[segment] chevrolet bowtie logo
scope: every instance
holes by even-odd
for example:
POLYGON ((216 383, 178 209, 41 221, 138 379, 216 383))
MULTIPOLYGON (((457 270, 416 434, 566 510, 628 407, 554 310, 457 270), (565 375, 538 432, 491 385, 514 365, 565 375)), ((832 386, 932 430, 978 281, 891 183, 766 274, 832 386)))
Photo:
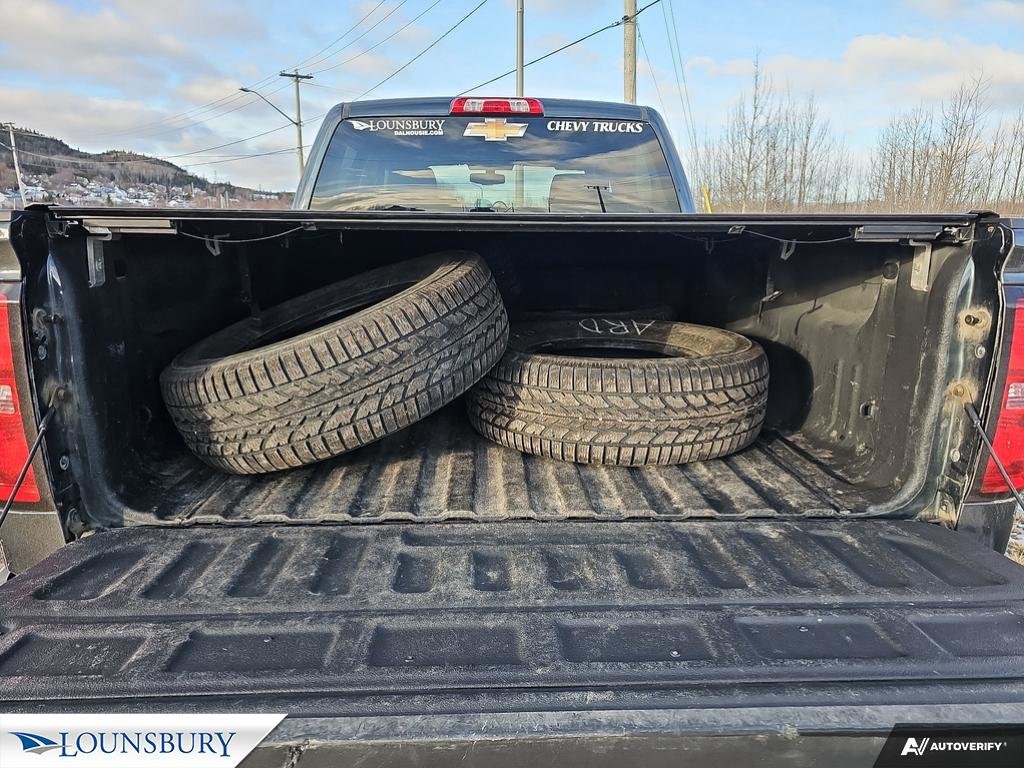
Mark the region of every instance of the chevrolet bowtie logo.
POLYGON ((463 136, 483 137, 487 141, 506 141, 508 137, 520 137, 525 134, 528 124, 524 123, 507 123, 505 118, 488 118, 483 122, 474 122, 468 123, 463 136))

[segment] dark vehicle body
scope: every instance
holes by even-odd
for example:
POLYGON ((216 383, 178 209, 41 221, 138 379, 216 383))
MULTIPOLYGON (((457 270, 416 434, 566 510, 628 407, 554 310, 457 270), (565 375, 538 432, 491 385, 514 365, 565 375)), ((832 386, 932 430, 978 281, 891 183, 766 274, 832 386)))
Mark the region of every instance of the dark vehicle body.
POLYGON ((544 117, 643 121, 663 147, 681 213, 533 213, 520 211, 310 210, 322 165, 341 122, 372 117, 449 115, 450 99, 341 104, 326 118, 291 211, 30 208, 0 223, 0 288, 12 350, 9 378, 26 456, 49 414, 31 469, 36 494, 16 504, 0 532, 14 578, 0 589, 0 709, 7 711, 276 711, 290 714, 246 766, 615 764, 870 764, 894 723, 1024 723, 1024 569, 1003 556, 1016 502, 997 476, 967 407, 975 408, 1013 479, 1024 461, 1013 443, 1024 321, 1016 312, 1024 287, 1024 222, 985 212, 934 215, 696 215, 684 172, 657 113, 635 106, 544 100, 544 117), (764 431, 755 444, 733 456, 675 468, 578 465, 524 455, 487 442, 468 429, 459 403, 366 448, 297 470, 253 477, 220 474, 189 455, 163 408, 156 377, 178 351, 230 323, 368 268, 446 249, 474 250, 490 265, 511 318, 545 310, 670 306, 679 319, 733 330, 758 340, 768 356, 772 379, 764 431))

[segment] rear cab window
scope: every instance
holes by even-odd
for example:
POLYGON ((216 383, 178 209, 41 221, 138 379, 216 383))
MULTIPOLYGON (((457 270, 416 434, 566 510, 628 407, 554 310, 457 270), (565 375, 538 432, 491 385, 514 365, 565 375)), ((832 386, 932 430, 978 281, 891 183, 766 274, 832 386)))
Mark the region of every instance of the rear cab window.
POLYGON ((354 118, 342 120, 333 134, 314 187, 310 208, 321 210, 377 211, 386 210, 536 212, 567 213, 680 213, 680 205, 665 154, 651 123, 635 120, 527 116, 501 117, 462 116, 354 118))

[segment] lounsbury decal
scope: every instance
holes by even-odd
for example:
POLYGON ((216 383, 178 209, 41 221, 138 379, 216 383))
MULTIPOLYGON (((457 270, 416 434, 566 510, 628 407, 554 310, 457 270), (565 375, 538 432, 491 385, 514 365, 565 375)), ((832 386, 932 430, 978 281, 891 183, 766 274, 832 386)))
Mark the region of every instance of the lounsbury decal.
POLYGON ((234 768, 285 718, 284 714, 115 714, 91 713, 87 714, 0 714, 0 765, 4 768, 53 768, 57 766, 87 768, 234 768))

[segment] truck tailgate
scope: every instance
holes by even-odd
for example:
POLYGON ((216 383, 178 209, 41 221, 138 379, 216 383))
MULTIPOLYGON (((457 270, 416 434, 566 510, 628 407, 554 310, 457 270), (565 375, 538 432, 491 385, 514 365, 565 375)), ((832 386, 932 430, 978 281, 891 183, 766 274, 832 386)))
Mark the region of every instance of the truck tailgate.
POLYGON ((11 709, 249 708, 310 716, 626 709, 1024 702, 1024 568, 951 532, 915 521, 799 521, 466 523, 329 526, 135 528, 100 533, 73 543, 0 589, 0 699, 11 709))

